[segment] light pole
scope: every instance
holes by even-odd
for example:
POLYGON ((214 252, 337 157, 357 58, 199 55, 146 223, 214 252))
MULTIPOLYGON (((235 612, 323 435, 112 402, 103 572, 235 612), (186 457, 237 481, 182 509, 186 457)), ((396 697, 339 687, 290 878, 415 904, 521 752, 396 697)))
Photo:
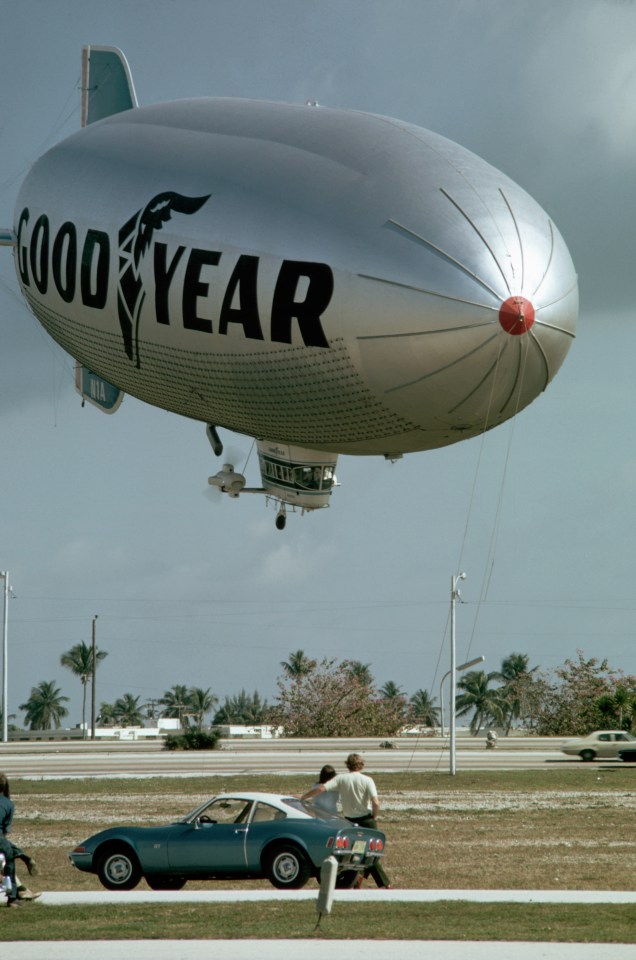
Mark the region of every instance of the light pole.
POLYGON ((99 616, 95 615, 92 622, 92 676, 91 699, 91 739, 95 740, 96 712, 96 622, 99 616))
MULTIPOLYGON (((444 736, 445 723, 444 716, 443 684, 450 674, 450 670, 444 674, 440 683, 440 697, 441 719, 441 728, 442 736, 444 736)), ((456 672, 458 673, 478 664, 485 661, 485 656, 482 655, 456 667, 456 672)))
POLYGON ((458 581, 466 578, 466 573, 462 572, 458 575, 453 575, 451 582, 450 640, 451 645, 450 658, 450 775, 455 775, 456 771, 456 719, 455 710, 456 688, 456 664, 455 621, 455 604, 461 597, 458 587, 458 581))
POLYGON ((0 576, 4 582, 3 629, 2 662, 3 689, 2 698, 2 742, 8 742, 8 601, 10 589, 8 571, 0 571, 0 576))

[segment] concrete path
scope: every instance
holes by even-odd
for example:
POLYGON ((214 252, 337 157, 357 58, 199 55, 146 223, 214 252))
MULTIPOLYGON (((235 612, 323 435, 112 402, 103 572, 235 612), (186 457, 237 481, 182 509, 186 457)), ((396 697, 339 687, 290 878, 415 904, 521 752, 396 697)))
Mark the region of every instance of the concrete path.
POLYGON ((473 942, 467 941, 334 941, 314 940, 174 941, 126 941, 23 942, 3 943, 3 951, 10 960, 87 960, 108 960, 133 957, 137 960, 293 960, 323 960, 327 957, 337 956, 339 960, 388 960, 397 956, 402 960, 635 960, 636 947, 631 945, 473 942))
MULTIPOLYGON (((636 904, 636 891, 518 890, 410 890, 404 889, 382 890, 373 887, 362 890, 336 890, 334 896, 334 902, 429 902, 446 901, 540 903, 600 904, 636 904)), ((316 901, 318 893, 317 888, 294 891, 279 891, 272 889, 235 891, 229 890, 153 891, 148 889, 125 892, 115 892, 106 890, 85 892, 44 892, 39 900, 39 904, 55 906, 73 904, 82 905, 105 904, 135 904, 147 902, 194 903, 218 903, 227 902, 240 903, 277 900, 290 901, 316 901)))

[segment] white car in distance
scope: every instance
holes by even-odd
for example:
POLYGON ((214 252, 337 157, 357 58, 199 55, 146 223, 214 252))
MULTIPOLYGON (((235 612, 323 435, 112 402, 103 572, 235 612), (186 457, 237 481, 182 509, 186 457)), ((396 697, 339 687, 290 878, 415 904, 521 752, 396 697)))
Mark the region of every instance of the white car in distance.
POLYGON ((636 738, 624 730, 602 730, 593 732, 584 737, 565 741, 560 752, 573 756, 578 756, 584 761, 592 761, 596 759, 619 759, 621 751, 629 749, 632 744, 636 752, 636 738))

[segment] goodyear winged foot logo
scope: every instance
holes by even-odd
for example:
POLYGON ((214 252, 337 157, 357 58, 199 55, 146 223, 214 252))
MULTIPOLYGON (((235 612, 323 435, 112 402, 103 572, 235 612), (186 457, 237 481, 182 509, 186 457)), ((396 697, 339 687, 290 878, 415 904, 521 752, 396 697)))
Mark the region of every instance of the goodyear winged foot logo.
POLYGON ((188 197, 171 191, 158 194, 141 210, 137 211, 119 231, 119 270, 117 304, 126 355, 140 368, 139 339, 139 323, 145 296, 140 270, 145 253, 149 250, 155 232, 161 229, 164 223, 171 219, 173 213, 190 214, 196 213, 209 199, 210 194, 200 197, 188 197))

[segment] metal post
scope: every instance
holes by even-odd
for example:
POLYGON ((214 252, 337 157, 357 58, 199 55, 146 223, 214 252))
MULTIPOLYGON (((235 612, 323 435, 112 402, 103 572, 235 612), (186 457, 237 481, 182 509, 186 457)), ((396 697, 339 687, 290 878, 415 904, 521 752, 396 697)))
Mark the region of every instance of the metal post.
POLYGON ((450 684, 449 707, 450 721, 450 775, 455 775, 456 771, 456 724, 455 709, 456 687, 455 662, 455 648, 456 644, 455 637, 455 623, 456 579, 453 575, 451 586, 450 640, 451 649, 450 652, 450 684))
POLYGON ((456 715, 455 710, 456 688, 456 677, 455 604, 460 595, 457 586, 458 580, 465 579, 466 574, 462 573, 457 576, 452 576, 451 587, 450 636, 451 649, 450 654, 450 701, 449 705, 450 711, 450 775, 454 776, 456 772, 456 715))
POLYGON ((92 622, 92 684, 91 707, 91 739, 95 740, 96 710, 96 625, 97 615, 95 615, 92 622))
POLYGON ((4 581, 3 632, 2 663, 3 682, 2 705, 2 742, 8 742, 8 714, 9 710, 8 703, 8 615, 9 581, 9 571, 0 571, 0 576, 4 581))

